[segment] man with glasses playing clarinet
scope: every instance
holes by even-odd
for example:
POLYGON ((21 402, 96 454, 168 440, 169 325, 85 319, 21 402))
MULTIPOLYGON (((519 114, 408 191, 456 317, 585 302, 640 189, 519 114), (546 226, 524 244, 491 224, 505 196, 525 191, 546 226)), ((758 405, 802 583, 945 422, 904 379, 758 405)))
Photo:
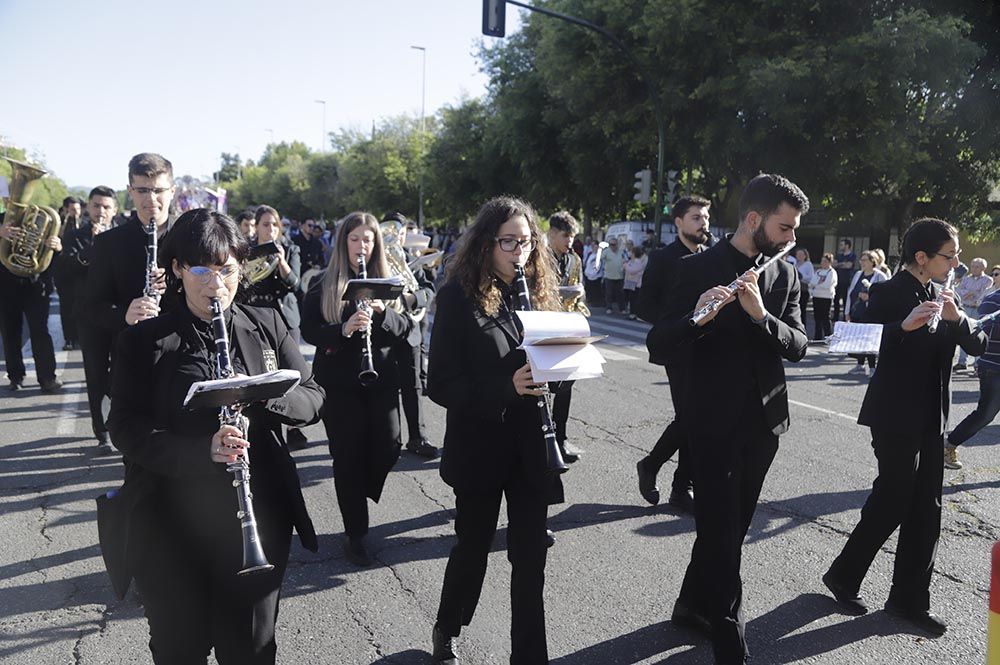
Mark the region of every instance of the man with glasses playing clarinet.
MULTIPOLYGON (((81 295, 81 311, 90 313, 90 333, 84 341, 83 354, 88 367, 88 376, 106 376, 114 366, 113 358, 117 336, 127 328, 147 319, 156 317, 160 312, 159 296, 144 294, 148 282, 156 294, 162 294, 164 289, 164 270, 158 266, 148 275, 147 253, 148 233, 151 222, 156 230, 158 247, 162 243, 171 224, 170 209, 175 191, 171 162, 156 153, 139 153, 128 162, 128 192, 136 208, 128 221, 95 237, 93 242, 86 288, 81 295)), ((98 443, 106 447, 106 434, 98 434, 98 443)))
POLYGON ((776 258, 795 241, 795 232, 810 204, 799 187, 779 175, 763 174, 751 179, 740 200, 738 229, 710 249, 679 260, 675 284, 666 301, 665 315, 651 330, 646 341, 651 356, 684 355, 692 360, 683 380, 686 435, 697 438, 697 445, 690 445, 694 480, 699 499, 695 502, 696 540, 672 618, 674 623, 708 633, 718 665, 744 664, 748 656, 742 609, 741 550, 766 475, 777 451, 779 435, 788 429, 789 417, 783 360, 800 361, 806 353, 807 339, 799 307, 800 282, 794 266, 776 258))

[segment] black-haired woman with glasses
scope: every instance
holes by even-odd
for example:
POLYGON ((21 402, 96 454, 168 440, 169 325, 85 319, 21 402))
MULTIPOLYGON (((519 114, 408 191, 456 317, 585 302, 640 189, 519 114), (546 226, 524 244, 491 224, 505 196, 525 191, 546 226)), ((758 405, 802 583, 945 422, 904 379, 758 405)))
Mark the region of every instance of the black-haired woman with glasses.
POLYGON ((203 663, 212 649, 219 664, 275 663, 275 620, 294 527, 306 549, 317 551, 316 536, 304 503, 294 462, 282 438, 282 425, 304 426, 318 420, 324 396, 277 311, 233 304, 249 248, 236 223, 224 215, 198 208, 180 216, 161 250, 160 261, 167 269, 167 306, 161 315, 128 328, 119 338, 108 425, 114 443, 127 460, 126 481, 117 498, 127 509, 127 569, 139 588, 150 631, 150 648, 155 664, 203 663), (184 410, 183 402, 192 383, 215 378, 216 350, 211 322, 213 298, 221 302, 229 340, 231 365, 237 374, 254 375, 279 368, 300 371, 301 383, 284 397, 243 409, 250 422, 245 435, 233 426, 219 424, 219 409, 184 410), (238 576, 243 560, 241 526, 232 475, 225 467, 249 450, 251 484, 261 546, 273 570, 238 576))
POLYGON ((951 403, 951 368, 956 344, 977 357, 985 348, 986 338, 956 305, 953 292, 938 286, 958 264, 960 251, 957 230, 945 221, 927 218, 914 222, 903 237, 901 254, 902 268, 890 280, 871 285, 865 322, 883 324, 878 366, 865 396, 857 422, 870 428, 879 473, 861 512, 861 517, 844 547, 822 579, 844 609, 853 614, 865 614, 868 609, 859 589, 876 555, 895 530, 899 529, 892 583, 884 609, 937 637, 946 633, 946 622, 930 611, 930 585, 940 531, 943 470, 943 434, 947 429, 951 403))
POLYGON ((458 539, 449 556, 433 636, 433 662, 446 663, 455 658, 453 639, 471 622, 480 595, 503 497, 508 502, 507 557, 511 564, 511 663, 546 663, 547 659, 543 593, 547 545, 546 524, 547 505, 563 500, 559 477, 547 472, 545 448, 537 399, 543 389, 533 381, 524 351, 518 349, 523 335, 513 311, 520 308, 515 285, 516 267, 524 267, 534 309, 560 311, 552 255, 541 245, 536 214, 526 202, 502 196, 484 203, 473 225, 464 233, 454 259, 449 262, 446 284, 439 290, 431 341, 427 391, 430 398, 448 410, 440 474, 456 495, 456 534, 458 539))

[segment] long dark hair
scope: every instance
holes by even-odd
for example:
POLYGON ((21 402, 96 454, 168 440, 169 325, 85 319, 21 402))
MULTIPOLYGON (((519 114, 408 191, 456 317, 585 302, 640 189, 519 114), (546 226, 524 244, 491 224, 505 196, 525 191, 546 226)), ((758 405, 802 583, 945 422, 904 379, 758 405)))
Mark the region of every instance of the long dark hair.
POLYGON ((167 294, 175 294, 180 292, 181 279, 173 273, 172 266, 174 259, 180 266, 214 265, 224 265, 232 255, 243 267, 249 252, 249 245, 235 222, 225 214, 200 208, 187 211, 179 217, 167 235, 159 253, 158 262, 166 271, 167 294))
POLYGON ((495 281, 490 254, 496 243, 495 239, 500 226, 513 217, 519 215, 524 216, 528 223, 532 240, 536 244, 525 266, 525 272, 530 288, 533 308, 540 310, 557 310, 561 309, 556 293, 557 286, 552 265, 553 261, 550 251, 542 241, 536 213, 528 203, 510 196, 501 196, 489 200, 481 207, 473 224, 462 236, 454 258, 448 263, 447 281, 457 280, 468 297, 487 314, 494 315, 499 311, 501 295, 495 281))

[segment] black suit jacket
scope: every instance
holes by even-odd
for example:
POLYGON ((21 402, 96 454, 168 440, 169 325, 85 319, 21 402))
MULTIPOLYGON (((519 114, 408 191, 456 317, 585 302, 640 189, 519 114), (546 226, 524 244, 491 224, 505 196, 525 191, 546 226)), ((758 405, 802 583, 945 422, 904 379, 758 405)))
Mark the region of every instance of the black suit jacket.
MULTIPOLYGON (((116 334, 127 327, 124 317, 131 301, 142 296, 145 286, 146 262, 146 233, 138 217, 134 214, 125 224, 102 233, 94 239, 86 288, 81 295, 81 312, 86 312, 94 326, 116 334)), ((158 241, 162 247, 163 238, 158 241)))
MULTIPOLYGON (((518 331, 510 315, 503 310, 495 316, 486 315, 465 294, 460 284, 451 279, 438 292, 436 310, 430 345, 427 394, 433 401, 447 409, 446 428, 440 473, 445 483, 458 490, 495 489, 503 487, 516 473, 543 492, 561 493, 546 470, 545 450, 536 398, 517 395, 512 379, 513 373, 527 362, 524 351, 519 349, 518 331)), ((550 494, 550 502, 558 499, 550 494)))
POLYGON ((954 352, 957 343, 970 355, 979 356, 985 351, 988 337, 983 331, 974 332, 970 320, 963 315, 958 322, 941 321, 936 333, 930 334, 926 326, 911 332, 904 332, 900 324, 920 302, 938 297, 941 287, 931 282, 928 290, 908 271, 902 270, 888 281, 874 284, 870 288, 866 322, 884 324, 877 369, 869 384, 857 422, 875 429, 890 430, 919 444, 919 437, 935 429, 940 434, 947 429, 951 403, 950 385, 954 352))
POLYGON ((794 362, 804 358, 808 342, 799 307, 800 283, 796 269, 785 261, 775 262, 762 273, 758 282, 767 314, 763 324, 755 324, 735 300, 725 306, 712 321, 701 327, 689 325, 689 318, 700 296, 711 287, 728 284, 742 273, 733 262, 732 249, 728 237, 706 251, 683 258, 678 263, 675 286, 667 296, 665 316, 656 323, 647 336, 647 347, 652 358, 684 358, 689 370, 684 375, 685 415, 691 427, 718 434, 739 431, 743 425, 739 416, 752 404, 747 401, 760 399, 767 427, 775 434, 785 433, 789 425, 788 399, 782 358, 794 362))
MULTIPOLYGON (((113 442, 128 461, 125 483, 116 498, 122 501, 127 515, 125 535, 121 535, 122 560, 130 560, 128 535, 139 521, 147 519, 155 502, 163 501, 168 492, 205 482, 232 483, 224 465, 214 463, 209 456, 210 438, 218 430, 217 414, 185 411, 182 406, 186 382, 176 380, 176 371, 190 339, 185 332, 186 307, 180 303, 165 314, 130 327, 118 337, 118 370, 114 373, 108 427, 113 442)), ((281 424, 303 427, 318 420, 325 394, 312 377, 311 372, 276 310, 232 305, 232 346, 251 375, 266 372, 268 357, 275 359, 279 368, 299 370, 302 382, 286 396, 245 412, 250 418, 248 438, 251 443, 251 483, 273 488, 284 498, 277 510, 285 509, 305 548, 316 551, 318 547, 315 531, 306 509, 295 464, 282 438, 281 424)))
MULTIPOLYGON (((668 293, 676 281, 677 266, 680 260, 693 253, 677 238, 674 242, 651 253, 645 270, 639 295, 639 316, 650 323, 656 323, 666 313, 668 293)), ((669 358, 651 355, 650 362, 654 364, 666 365, 669 358)))

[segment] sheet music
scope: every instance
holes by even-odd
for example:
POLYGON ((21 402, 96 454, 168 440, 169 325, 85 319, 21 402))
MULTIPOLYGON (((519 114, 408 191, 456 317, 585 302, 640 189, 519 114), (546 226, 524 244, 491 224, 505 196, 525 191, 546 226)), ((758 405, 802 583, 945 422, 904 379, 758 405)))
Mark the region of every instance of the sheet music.
POLYGON ((297 386, 301 378, 300 374, 297 370, 282 369, 251 376, 243 376, 195 382, 191 385, 183 403, 184 407, 188 405, 197 394, 220 391, 230 392, 237 394, 259 392, 253 390, 259 386, 265 386, 284 383, 289 386, 275 395, 268 395, 267 399, 282 396, 297 386))
POLYGON ((828 352, 833 353, 877 355, 880 348, 883 329, 882 324, 852 323, 837 321, 834 325, 834 332, 830 339, 828 352))
POLYGON ((540 382, 572 380, 600 377, 603 373, 604 358, 592 343, 605 339, 605 335, 592 336, 587 318, 578 313, 541 311, 517 311, 517 315, 522 324, 525 337, 521 346, 525 351, 532 371, 533 380, 540 382))

